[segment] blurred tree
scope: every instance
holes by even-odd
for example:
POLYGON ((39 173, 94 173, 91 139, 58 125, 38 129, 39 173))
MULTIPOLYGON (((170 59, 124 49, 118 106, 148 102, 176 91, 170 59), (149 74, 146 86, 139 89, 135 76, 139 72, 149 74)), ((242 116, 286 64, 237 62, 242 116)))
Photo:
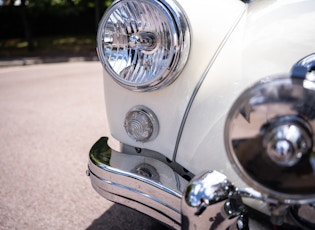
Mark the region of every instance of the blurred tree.
POLYGON ((28 43, 28 50, 30 51, 34 50, 34 43, 32 37, 31 31, 28 18, 27 15, 27 9, 28 1, 26 0, 4 0, 3 3, 4 6, 15 7, 16 7, 19 14, 20 15, 20 19, 23 25, 25 38, 28 43))
POLYGON ((0 34, 0 38, 19 37, 23 34, 28 43, 28 49, 33 51, 34 47, 33 36, 44 36, 74 34, 84 34, 96 32, 97 26, 102 14, 111 3, 114 0, 1 0, 2 4, 0 7, 0 31, 6 31, 7 34, 0 34))
POLYGON ((100 19, 101 11, 100 13, 101 9, 100 4, 100 0, 94 0, 95 4, 95 27, 97 31, 98 23, 100 19))
POLYGON ((24 28, 25 37, 28 44, 28 49, 29 51, 33 51, 34 49, 34 42, 33 40, 31 31, 28 18, 27 15, 27 0, 21 0, 20 4, 21 12, 21 16, 24 28))

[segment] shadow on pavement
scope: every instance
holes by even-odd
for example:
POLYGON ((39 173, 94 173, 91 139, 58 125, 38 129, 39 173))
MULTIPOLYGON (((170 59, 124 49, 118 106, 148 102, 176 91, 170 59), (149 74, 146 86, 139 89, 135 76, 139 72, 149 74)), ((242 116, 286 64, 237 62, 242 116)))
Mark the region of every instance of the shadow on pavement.
POLYGON ((92 224, 86 230, 125 230, 130 229, 145 230, 151 229, 149 230, 171 230, 159 222, 148 216, 125 206, 119 204, 115 204, 98 218, 94 220, 92 224))

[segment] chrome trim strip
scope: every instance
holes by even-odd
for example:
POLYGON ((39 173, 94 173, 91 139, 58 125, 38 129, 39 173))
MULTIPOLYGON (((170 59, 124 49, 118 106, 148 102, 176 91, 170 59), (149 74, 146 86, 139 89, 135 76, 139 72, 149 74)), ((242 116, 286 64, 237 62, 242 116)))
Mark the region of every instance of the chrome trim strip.
POLYGON ((200 88, 208 73, 210 69, 214 63, 217 57, 223 48, 226 42, 238 24, 245 13, 247 9, 247 4, 245 4, 243 10, 238 19, 228 32, 221 43, 220 44, 214 55, 210 61, 207 67, 196 86, 189 101, 182 120, 178 134, 174 150, 173 157, 173 161, 176 162, 177 153, 179 145, 182 135, 187 118, 191 108, 194 100, 200 88))

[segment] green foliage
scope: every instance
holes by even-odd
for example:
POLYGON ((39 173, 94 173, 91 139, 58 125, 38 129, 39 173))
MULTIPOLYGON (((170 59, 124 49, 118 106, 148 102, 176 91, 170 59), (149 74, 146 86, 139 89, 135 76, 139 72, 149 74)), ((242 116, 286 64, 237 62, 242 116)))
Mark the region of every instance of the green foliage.
POLYGON ((44 11, 50 13, 57 15, 55 14, 78 14, 83 11, 87 8, 93 8, 97 7, 101 9, 98 10, 104 10, 114 1, 112 0, 31 0, 25 1, 27 0, 21 1, 13 0, 7 1, 9 0, 5 1, 5 6, 14 7, 22 6, 20 5, 16 6, 15 2, 16 3, 21 2, 22 5, 25 4, 29 11, 36 14, 36 13, 44 11))
POLYGON ((112 0, 29 0, 29 6, 30 8, 34 7, 44 9, 47 7, 55 7, 53 6, 62 7, 72 6, 83 7, 95 7, 95 3, 98 2, 102 3, 100 5, 104 7, 105 7, 109 6, 112 2, 112 0))
POLYGON ((95 35, 82 35, 78 36, 61 36, 45 37, 35 38, 33 42, 34 42, 35 50, 31 53, 29 53, 28 48, 28 43, 25 39, 21 38, 9 39, 0 39, 0 58, 3 58, 13 56, 17 56, 21 57, 26 56, 30 56, 30 54, 33 56, 49 55, 53 56, 54 55, 79 55, 92 54, 96 55, 95 46, 96 48, 96 40, 95 35))
MULTIPOLYGON (((103 13, 113 0, 4 0, 0 1, 5 4, 0 7, 0 31, 5 31, 5 33, 0 33, 0 49, 6 53, 11 53, 12 50, 20 52, 26 49, 33 52, 44 49, 46 43, 42 40, 38 40, 39 37, 54 37, 59 36, 67 38, 66 40, 60 40, 50 43, 51 47, 59 47, 61 52, 69 46, 69 42, 73 42, 74 45, 79 43, 67 37, 72 36, 88 35, 91 34, 95 35, 99 21, 103 13), (13 41, 17 40, 12 47, 10 43, 4 43, 3 39, 13 41)), ((86 47, 90 48, 90 44, 84 44, 80 43, 81 47, 86 47)))

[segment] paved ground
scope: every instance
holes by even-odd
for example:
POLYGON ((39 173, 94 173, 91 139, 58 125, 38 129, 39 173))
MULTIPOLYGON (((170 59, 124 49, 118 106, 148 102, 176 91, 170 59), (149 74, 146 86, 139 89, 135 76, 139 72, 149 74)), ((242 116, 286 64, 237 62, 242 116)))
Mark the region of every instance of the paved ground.
POLYGON ((89 178, 85 176, 88 159, 88 152, 93 143, 105 133, 106 125, 103 96, 102 68, 99 62, 75 62, 71 63, 46 64, 0 68, 0 229, 44 229, 48 230, 69 229, 163 229, 163 227, 150 218, 123 206, 114 204, 102 198, 91 188, 89 178))

